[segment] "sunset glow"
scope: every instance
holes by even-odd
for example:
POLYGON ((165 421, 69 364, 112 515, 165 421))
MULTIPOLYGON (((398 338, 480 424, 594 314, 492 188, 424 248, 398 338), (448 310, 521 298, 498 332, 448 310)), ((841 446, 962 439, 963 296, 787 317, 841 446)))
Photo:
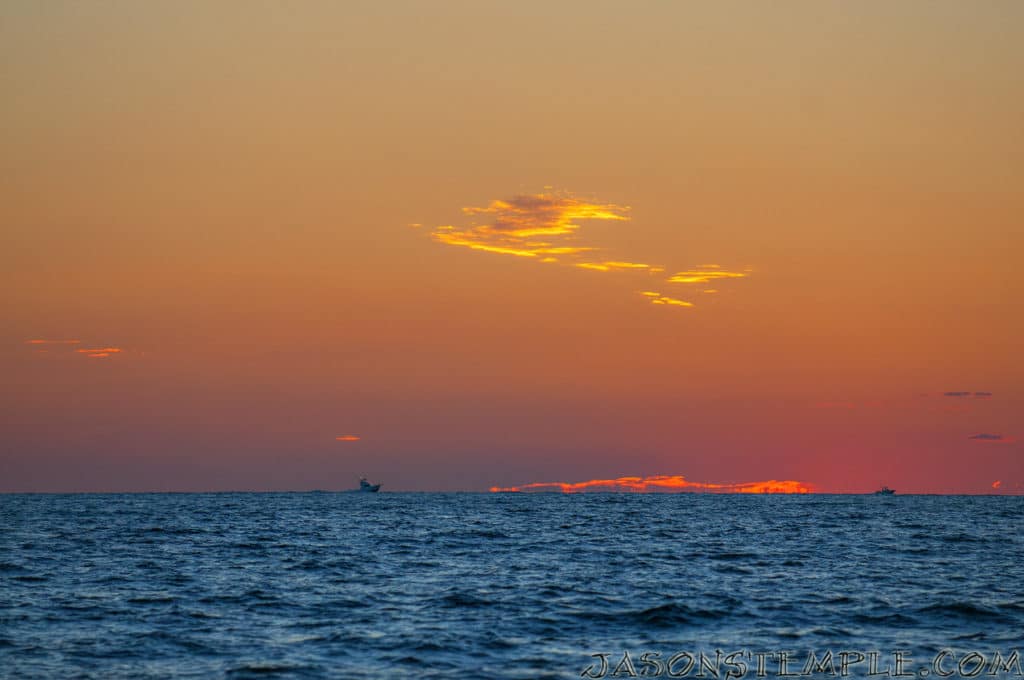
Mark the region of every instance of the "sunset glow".
POLYGON ((491 487, 490 492, 553 492, 572 493, 595 492, 620 492, 643 493, 668 492, 749 493, 812 493, 816 490, 813 484, 791 480, 770 480, 753 482, 727 483, 692 482, 679 475, 659 475, 647 477, 622 477, 614 479, 599 479, 573 483, 555 482, 541 482, 509 487, 491 487))
POLYGON ((1010 680, 1024 638, 1024 424, 1024 0, 533 2, 416 1, 2 0, 0 4, 0 615, 0 680, 11 678, 629 678, 681 677, 711 680, 1010 680))
POLYGON ((3 87, 0 206, 4 352, 0 352, 0 489, 14 492, 343 489, 365 474, 385 491, 483 491, 551 480, 588 487, 636 473, 643 489, 710 491, 802 487, 821 493, 989 493, 996 478, 1005 494, 1024 490, 1023 230, 1024 3, 748 3, 520 3, 315 3, 61 2, 10 0, 0 4, 3 87), (686 477, 644 478, 647 471, 685 471, 686 477))

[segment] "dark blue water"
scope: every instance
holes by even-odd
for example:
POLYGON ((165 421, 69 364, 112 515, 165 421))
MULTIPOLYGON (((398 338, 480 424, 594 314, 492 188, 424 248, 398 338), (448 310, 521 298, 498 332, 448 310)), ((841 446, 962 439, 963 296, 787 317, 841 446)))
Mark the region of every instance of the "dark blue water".
POLYGON ((925 661, 942 649, 1024 651, 1024 499, 1017 497, 467 494, 305 494, 0 495, 0 674, 6 677, 405 677, 496 678, 577 677, 603 651, 616 663, 625 654, 694 652, 795 650, 801 662, 807 650, 910 650, 925 661))

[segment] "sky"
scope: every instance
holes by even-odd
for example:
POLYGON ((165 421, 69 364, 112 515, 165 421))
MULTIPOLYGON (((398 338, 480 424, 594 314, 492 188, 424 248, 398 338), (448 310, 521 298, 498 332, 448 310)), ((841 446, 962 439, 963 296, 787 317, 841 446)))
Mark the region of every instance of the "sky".
POLYGON ((361 474, 391 490, 585 489, 866 492, 885 484, 902 493, 1024 493, 1024 364, 1021 360, 1024 229, 1024 47, 1021 2, 788 3, 450 2, 9 2, 0 13, 0 492, 352 489, 361 474))

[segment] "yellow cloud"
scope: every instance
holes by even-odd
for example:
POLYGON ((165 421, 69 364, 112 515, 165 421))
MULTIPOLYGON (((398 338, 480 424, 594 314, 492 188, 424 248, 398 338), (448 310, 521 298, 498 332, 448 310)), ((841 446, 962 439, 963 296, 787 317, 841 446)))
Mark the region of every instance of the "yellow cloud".
POLYGON ((580 228, 580 220, 626 221, 629 207, 612 204, 601 204, 584 201, 562 191, 519 195, 507 200, 496 200, 483 207, 465 207, 461 211, 468 216, 486 218, 488 222, 462 229, 447 225, 436 228, 431 235, 438 242, 489 252, 525 257, 576 254, 594 249, 587 246, 569 244, 580 228))
MULTIPOLYGON (((506 200, 494 200, 484 206, 462 207, 462 214, 480 221, 467 227, 444 225, 434 228, 430 233, 432 239, 440 243, 479 251, 534 259, 540 262, 604 272, 642 272, 648 275, 660 274, 663 282, 691 284, 746 277, 748 271, 731 271, 716 263, 703 264, 664 278, 665 267, 622 259, 597 259, 592 253, 603 249, 583 241, 581 223, 588 220, 629 221, 629 206, 592 202, 578 198, 569 193, 545 187, 542 193, 518 195, 506 200)), ((652 304, 693 307, 694 303, 649 291, 643 291, 652 304)), ((716 289, 708 288, 705 293, 717 293, 716 289)))
POLYGON ((624 270, 649 270, 653 271, 659 268, 653 268, 648 264, 619 261, 606 261, 602 262, 589 262, 577 263, 577 267, 601 271, 624 270))
POLYGON ((662 295, 659 293, 651 291, 642 291, 640 294, 650 299, 651 304, 676 306, 687 307, 694 307, 693 303, 686 301, 662 295))
POLYGON ((707 283, 714 280, 738 278, 744 278, 748 275, 743 272, 739 272, 716 269, 703 270, 698 269, 679 272, 668 278, 668 282, 673 283, 707 283))

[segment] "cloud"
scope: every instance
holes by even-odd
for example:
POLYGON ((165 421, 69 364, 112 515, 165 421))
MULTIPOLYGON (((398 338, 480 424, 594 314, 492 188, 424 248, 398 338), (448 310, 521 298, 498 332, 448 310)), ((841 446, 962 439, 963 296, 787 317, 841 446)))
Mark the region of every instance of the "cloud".
POLYGON ((335 437, 336 441, 345 442, 353 442, 358 441, 361 439, 359 436, 351 435, 342 435, 335 437))
POLYGON ((75 352, 82 354, 90 358, 107 358, 113 355, 122 353, 124 351, 120 348, 112 347, 94 348, 96 349, 82 348, 75 349, 75 352))
POLYGON ((461 210, 466 216, 486 218, 487 222, 461 229, 451 225, 439 226, 430 235, 439 242, 489 252, 533 258, 543 256, 572 255, 595 249, 577 243, 577 233, 581 227, 580 222, 588 220, 613 221, 627 221, 630 207, 584 201, 564 192, 550 192, 534 194, 521 194, 506 200, 494 200, 486 207, 466 207, 461 210))
POLYGON ((509 487, 491 487, 490 492, 551 492, 574 493, 599 491, 608 492, 634 492, 639 493, 700 491, 718 493, 812 493, 816 490, 813 484, 791 480, 772 480, 727 484, 692 482, 679 475, 658 475, 645 477, 622 477, 614 479, 598 479, 575 483, 555 482, 541 482, 509 487))
POLYGON ((74 339, 33 339, 25 341, 25 344, 34 346, 34 353, 56 357, 81 356, 86 358, 103 359, 125 352, 122 348, 109 346, 97 346, 75 347, 84 343, 80 340, 74 339))
POLYGON ((685 307, 694 307, 694 303, 683 300, 662 295, 659 293, 651 291, 642 291, 640 294, 648 298, 651 304, 685 307))
MULTIPOLYGON (((435 242, 479 251, 507 255, 593 271, 614 273, 618 276, 637 275, 653 276, 665 273, 666 267, 618 257, 598 257, 598 253, 607 250, 584 238, 583 224, 591 221, 630 222, 630 206, 586 200, 564 191, 546 189, 542 193, 520 194, 504 200, 494 200, 485 206, 462 207, 462 213, 473 221, 470 226, 443 225, 431 230, 430 235, 435 242)), ((717 264, 701 264, 691 270, 681 271, 663 280, 670 283, 701 283, 746 277, 748 272, 730 271, 717 264)), ((652 304, 693 308, 693 302, 658 294, 651 299, 652 304)), ((707 293, 717 293, 717 289, 707 289, 707 293)))
POLYGON ((603 262, 585 262, 577 263, 575 266, 586 269, 601 271, 628 270, 645 270, 657 273, 665 270, 660 267, 655 267, 647 264, 618 261, 605 261, 603 262))
POLYGON ((667 279, 668 283, 681 283, 685 284, 702 283, 707 283, 713 281, 727 279, 745 278, 748 274, 744 272, 721 270, 718 265, 701 265, 698 269, 678 272, 667 279))
POLYGON ((978 433, 967 436, 967 439, 974 441, 989 443, 1012 443, 1016 441, 1013 437, 1008 437, 1001 434, 985 433, 978 433))
POLYGON ((943 396, 957 398, 967 398, 971 397, 985 399, 993 397, 993 392, 983 391, 977 391, 973 392, 969 391, 948 391, 943 393, 943 396))

